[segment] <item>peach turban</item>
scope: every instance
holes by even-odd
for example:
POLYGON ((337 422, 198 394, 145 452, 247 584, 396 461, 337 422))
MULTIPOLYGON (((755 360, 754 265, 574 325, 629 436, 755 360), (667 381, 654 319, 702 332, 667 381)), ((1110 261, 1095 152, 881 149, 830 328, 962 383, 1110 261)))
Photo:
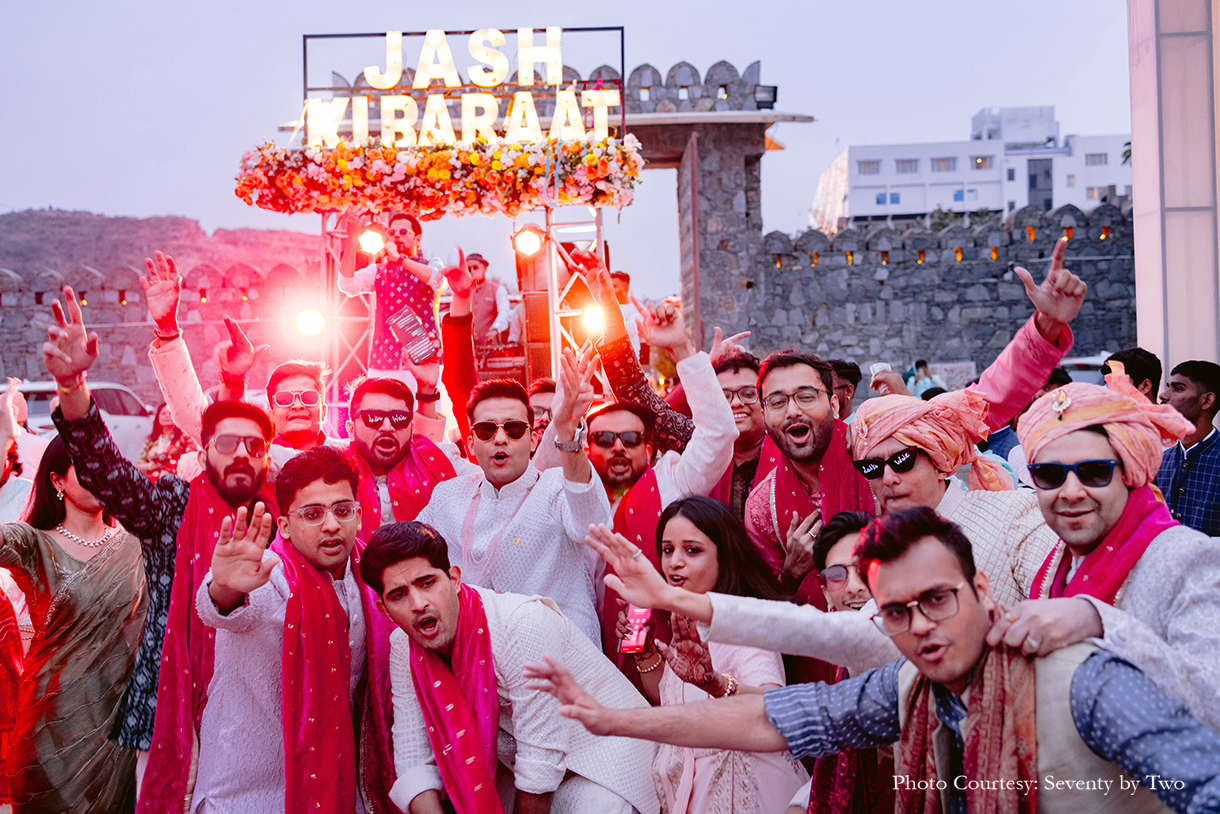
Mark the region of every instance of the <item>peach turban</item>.
POLYGON ((925 452, 939 471, 950 475, 963 465, 972 464, 968 487, 973 490, 1001 491, 1014 489, 1011 477, 993 460, 978 455, 975 444, 988 437, 991 431, 985 420, 989 409, 985 396, 975 388, 941 394, 926 402, 910 396, 891 395, 867 400, 856 412, 851 423, 853 457, 857 460, 866 458, 878 444, 891 437, 925 452))
POLYGON ((1098 424, 1105 429, 1110 442, 1123 466, 1123 483, 1132 489, 1152 483, 1160 466, 1164 449, 1184 437, 1193 428, 1189 421, 1169 405, 1154 405, 1132 386, 1127 375, 1110 373, 1106 378, 1109 388, 1086 383, 1072 383, 1047 393, 1033 404, 1018 423, 1018 437, 1029 462, 1033 463, 1046 445, 1073 432, 1098 424))

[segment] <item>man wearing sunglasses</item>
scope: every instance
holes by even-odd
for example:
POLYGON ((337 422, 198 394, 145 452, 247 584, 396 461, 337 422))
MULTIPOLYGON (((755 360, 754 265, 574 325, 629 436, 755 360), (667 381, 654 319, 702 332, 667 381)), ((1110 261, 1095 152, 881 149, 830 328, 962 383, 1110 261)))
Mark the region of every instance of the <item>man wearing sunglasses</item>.
POLYGON ((591 641, 601 644, 592 564, 583 540, 590 524, 605 523, 610 519, 609 502, 584 453, 582 417, 592 397, 592 365, 578 375, 576 358, 568 349, 561 358, 559 394, 553 404, 553 443, 561 465, 540 471, 530 460, 532 412, 525 387, 510 379, 485 380, 474 387, 466 407, 472 433, 467 443, 481 470, 474 474, 462 474, 437 486, 417 521, 431 525, 448 541, 450 561, 461 569, 464 581, 482 588, 548 597, 591 641))
POLYGON ((1037 573, 1030 595, 1036 600, 1014 606, 993 632, 992 639, 1042 653, 1093 637, 1143 670, 1170 695, 1186 704, 1198 719, 1220 730, 1220 567, 1220 543, 1174 520, 1152 482, 1162 461, 1163 444, 1182 438, 1192 425, 1169 405, 1150 405, 1125 375, 1109 374, 1109 388, 1076 382, 1050 392, 1035 402, 1017 426, 1042 513, 1060 540, 1037 573))
MULTIPOLYGON (((842 751, 895 745, 894 791, 899 811, 991 812, 996 811, 1085 812, 1220 811, 1220 736, 1194 718, 1139 670, 1112 652, 1084 644, 1033 659, 1017 647, 987 644, 987 631, 1002 612, 991 595, 987 576, 976 568, 969 543, 960 529, 922 506, 873 519, 856 551, 879 609, 872 620, 904 658, 835 684, 802 684, 700 703, 640 709, 608 709, 581 688, 557 661, 524 665, 532 687, 549 691, 563 704, 562 713, 597 734, 639 738, 686 747, 762 751, 790 750, 794 757, 831 755, 842 751)), ((633 547, 623 541, 612 541, 621 554, 633 547)))
POLYGON ((270 440, 275 436, 274 424, 265 411, 240 401, 219 401, 202 412, 200 427, 204 471, 189 482, 168 474, 152 482, 119 453, 89 393, 84 375, 98 356, 96 336, 87 335, 74 293, 66 287, 67 312, 56 302, 52 309, 56 323, 44 348, 45 363, 59 385, 60 409, 53 417, 74 462, 78 478, 125 527, 141 538, 145 571, 149 586, 149 607, 132 680, 128 719, 120 723, 119 743, 150 754, 137 771, 143 778, 139 801, 145 812, 165 811, 180 805, 186 794, 198 711, 212 670, 212 642, 193 610, 194 594, 210 562, 213 546, 223 521, 236 510, 262 501, 272 516, 278 515, 274 498, 265 485, 270 440))

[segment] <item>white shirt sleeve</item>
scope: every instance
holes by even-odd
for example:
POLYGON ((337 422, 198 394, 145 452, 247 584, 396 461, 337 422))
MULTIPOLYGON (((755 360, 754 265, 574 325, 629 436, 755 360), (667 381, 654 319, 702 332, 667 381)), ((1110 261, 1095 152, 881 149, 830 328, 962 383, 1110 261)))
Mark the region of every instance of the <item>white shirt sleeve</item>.
POLYGON ((611 523, 612 517, 609 501, 604 485, 596 471, 592 471, 590 481, 586 483, 575 483, 564 478, 564 502, 560 503, 561 511, 561 521, 568 537, 583 548, 589 525, 605 523, 611 523))
POLYGON ((392 732, 394 766, 397 778, 389 793, 391 801, 403 811, 408 811, 411 801, 421 793, 430 790, 443 791, 443 785, 426 732, 426 724, 415 693, 410 666, 408 638, 402 630, 396 629, 390 636, 390 671, 394 720, 392 732))
POLYGON ((490 329, 500 332, 502 332, 508 328, 510 311, 509 295, 506 286, 502 285, 497 285, 495 297, 497 312, 496 317, 490 329))
POLYGON ((682 454, 670 451, 656 464, 659 492, 663 507, 685 496, 708 494, 721 479, 731 462, 738 433, 729 403, 725 399, 708 354, 702 351, 679 362, 677 366, 694 422, 694 433, 682 454))
POLYGON ((365 293, 372 293, 375 289, 376 267, 371 264, 363 269, 354 272, 350 279, 339 275, 337 285, 340 291, 350 297, 365 293))
POLYGON ((179 337, 158 347, 150 346, 149 357, 161 391, 176 425, 189 435, 196 443, 201 445, 202 415, 210 403, 197 377, 184 338, 179 337))
MULTIPOLYGON (((281 564, 276 564, 267 583, 245 595, 244 604, 239 606, 226 615, 220 613, 210 595, 209 588, 213 581, 210 569, 202 581, 196 595, 196 607, 201 623, 214 629, 240 633, 246 632, 267 624, 283 624, 283 610, 286 606, 289 589, 281 564)), ((268 549, 263 555, 264 560, 273 555, 268 549)))

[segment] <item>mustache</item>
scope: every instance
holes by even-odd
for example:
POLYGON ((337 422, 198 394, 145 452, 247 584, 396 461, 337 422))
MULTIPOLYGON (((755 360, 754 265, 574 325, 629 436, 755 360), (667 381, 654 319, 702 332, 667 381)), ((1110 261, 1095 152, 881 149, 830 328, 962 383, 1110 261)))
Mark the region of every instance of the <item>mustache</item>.
POLYGON ((813 423, 806 418, 794 418, 785 422, 781 427, 781 431, 785 432, 794 427, 803 427, 811 429, 813 428, 813 423))
POLYGON ((227 478, 232 474, 242 473, 247 475, 252 478, 255 476, 254 469, 248 463, 240 462, 236 462, 225 468, 223 475, 227 478))

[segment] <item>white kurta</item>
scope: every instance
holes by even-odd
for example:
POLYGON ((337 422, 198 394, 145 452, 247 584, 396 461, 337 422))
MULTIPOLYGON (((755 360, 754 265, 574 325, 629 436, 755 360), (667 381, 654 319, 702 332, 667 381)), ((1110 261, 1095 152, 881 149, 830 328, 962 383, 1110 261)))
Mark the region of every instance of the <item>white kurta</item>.
POLYGON ((594 642, 601 642, 593 579, 593 558, 584 541, 590 524, 610 523, 610 506, 604 489, 596 477, 584 484, 567 481, 559 468, 540 473, 531 463, 521 477, 497 490, 481 474, 460 476, 437 485, 417 521, 432 525, 447 541, 451 564, 461 567, 464 582, 486 588, 551 598, 568 618, 594 642), (471 528, 470 555, 464 554, 463 531, 468 521, 471 528))
MULTIPOLYGON (((289 589, 282 565, 277 564, 268 583, 247 595, 247 604, 222 617, 207 591, 213 579, 210 570, 197 591, 195 605, 202 623, 217 630, 215 645, 215 668, 200 726, 197 776, 189 812, 222 812, 226 814, 262 814, 283 809, 286 790, 282 700, 283 629, 289 589)), ((359 587, 350 566, 343 579, 333 582, 340 604, 348 616, 351 657, 350 688, 353 694, 365 666, 365 625, 359 587)))
MULTIPOLYGON (((551 655, 571 671, 576 681, 606 706, 616 708, 647 707, 647 702, 587 638, 547 600, 542 598, 477 589, 483 601, 491 643, 501 715, 497 751, 501 764, 512 772, 516 788, 531 794, 554 792, 551 814, 589 814, 604 811, 607 791, 644 814, 655 814, 659 806, 650 775, 656 747, 646 741, 592 735, 578 723, 559 715, 559 703, 547 693, 528 689, 522 665, 543 662, 543 655, 551 655)), ((397 779, 391 791, 391 800, 405 812, 416 795, 430 789, 443 789, 412 680, 408 636, 400 629, 391 634, 390 667, 394 709, 394 757, 397 779)))

